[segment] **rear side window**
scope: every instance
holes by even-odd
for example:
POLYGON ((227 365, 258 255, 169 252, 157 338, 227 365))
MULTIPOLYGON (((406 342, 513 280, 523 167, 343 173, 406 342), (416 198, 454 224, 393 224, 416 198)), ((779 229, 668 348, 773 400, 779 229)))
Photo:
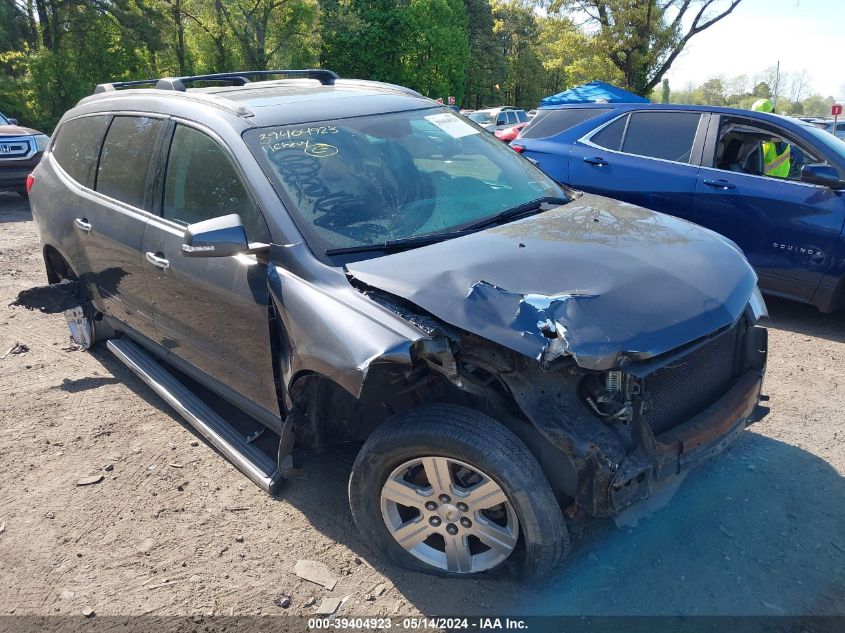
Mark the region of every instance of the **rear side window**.
POLYGON ((520 138, 544 138, 553 136, 563 132, 583 122, 596 117, 607 112, 607 109, 597 108, 579 108, 577 109, 539 110, 529 125, 523 131, 520 138))
POLYGON ((530 119, 529 118, 527 114, 524 110, 519 110, 517 111, 517 115, 518 121, 521 123, 526 122, 530 119))
POLYGON ((79 118, 67 121, 61 127, 58 133, 52 149, 53 157, 67 174, 79 184, 89 188, 93 188, 93 179, 102 140, 110 118, 106 115, 79 118))
POLYGON ((96 183, 96 191, 139 208, 143 208, 145 195, 152 156, 157 139, 163 125, 163 120, 148 117, 116 116, 109 128, 102 149, 96 183))
POLYGON ((185 224, 189 224, 230 214, 238 214, 241 218, 249 241, 269 241, 268 231, 261 215, 248 193, 226 152, 218 143, 204 133, 182 125, 177 125, 170 148, 164 187, 163 217, 185 224))
POLYGON ((692 147, 700 119, 700 114, 692 112, 636 112, 631 114, 621 151, 626 153, 678 162, 689 162, 692 147))
POLYGON ((624 134, 626 125, 629 117, 626 115, 617 119, 591 137, 591 142, 602 147, 613 150, 618 151, 622 143, 622 138, 624 134))

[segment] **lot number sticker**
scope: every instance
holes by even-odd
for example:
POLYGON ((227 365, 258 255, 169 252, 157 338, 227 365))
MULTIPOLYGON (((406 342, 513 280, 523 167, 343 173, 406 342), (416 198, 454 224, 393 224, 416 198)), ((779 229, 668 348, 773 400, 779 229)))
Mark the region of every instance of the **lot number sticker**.
POLYGON ((444 131, 452 137, 457 139, 466 136, 479 133, 479 131, 453 114, 449 113, 426 116, 425 119, 444 131))

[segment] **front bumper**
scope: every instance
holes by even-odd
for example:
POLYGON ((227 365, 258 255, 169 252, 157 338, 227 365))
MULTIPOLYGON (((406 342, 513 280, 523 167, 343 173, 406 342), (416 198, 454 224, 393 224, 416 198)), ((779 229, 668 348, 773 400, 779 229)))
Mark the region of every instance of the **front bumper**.
POLYGON ((12 189, 23 188, 26 184, 27 176, 33 171, 40 161, 43 152, 39 152, 27 160, 0 161, 0 189, 12 189))
POLYGON ((630 418, 605 421, 588 409, 578 387, 583 374, 573 366, 566 372, 547 372, 524 363, 514 372, 502 375, 518 405, 550 446, 540 451, 540 460, 553 488, 566 507, 567 517, 592 516, 611 517, 666 488, 697 464, 725 449, 747 425, 756 420, 767 356, 767 331, 744 320, 733 327, 740 327, 735 336, 728 330, 668 357, 647 361, 647 366, 628 365, 624 370, 640 387, 631 393, 630 418), (724 381, 724 373, 703 372, 701 367, 721 367, 722 361, 734 364, 733 375, 720 393, 698 408, 695 400, 676 398, 692 392, 702 380, 724 381), (653 384, 660 390, 659 398, 673 397, 684 406, 669 411, 677 422, 655 417, 653 384), (653 383, 651 378, 659 371, 675 372, 668 392, 665 383, 653 383), (723 361, 724 344, 729 344, 733 360, 723 361), (687 415, 685 409, 696 408, 687 415))
POLYGON ((656 438, 657 442, 656 448, 657 462, 654 468, 655 478, 659 480, 679 474, 712 457, 724 450, 750 422, 759 402, 763 378, 758 372, 751 371, 742 376, 722 398, 686 423, 656 438))

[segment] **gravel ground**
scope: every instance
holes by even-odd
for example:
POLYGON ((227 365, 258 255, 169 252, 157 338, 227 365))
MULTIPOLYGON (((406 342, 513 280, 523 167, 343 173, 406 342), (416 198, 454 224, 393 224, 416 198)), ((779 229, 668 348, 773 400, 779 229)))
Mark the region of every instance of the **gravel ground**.
POLYGON ((169 407, 103 349, 88 353, 72 349, 62 317, 7 306, 19 290, 45 282, 43 263, 27 203, 12 194, 0 194, 0 357, 17 343, 28 346, 26 353, 10 353, 0 360, 0 614, 80 614, 91 608, 99 615, 314 614, 309 599, 347 598, 340 615, 488 614, 845 614, 845 386, 841 370, 845 356, 845 316, 821 314, 806 306, 771 299, 770 361, 766 385, 771 412, 724 453, 690 474, 670 505, 629 529, 598 520, 575 543, 566 565, 540 586, 518 586, 510 579, 444 580, 400 570, 382 562, 358 539, 347 508, 345 488, 354 449, 339 449, 309 460, 300 478, 289 483, 278 499, 269 498, 198 438, 169 407), (332 592, 298 578, 292 570, 299 558, 324 562, 339 582, 332 592), (80 479, 101 473, 101 482, 80 487, 80 479), (283 595, 292 599, 286 610, 275 603, 283 595))

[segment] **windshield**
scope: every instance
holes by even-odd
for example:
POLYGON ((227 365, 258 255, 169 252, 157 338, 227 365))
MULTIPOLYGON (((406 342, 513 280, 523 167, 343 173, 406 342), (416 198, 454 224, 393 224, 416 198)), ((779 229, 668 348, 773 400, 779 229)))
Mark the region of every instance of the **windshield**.
POLYGON ((496 117, 494 116, 494 112, 490 111, 476 111, 468 115, 469 119, 481 125, 494 124, 496 117))
MULTIPOLYGON (((819 142, 830 152, 834 154, 839 161, 845 161, 845 142, 837 137, 833 134, 827 131, 809 124, 802 126, 805 131, 819 142)), ((838 163, 841 167, 842 162, 838 163)))
POLYGON ((480 221, 539 198, 566 198, 564 191, 538 169, 498 139, 444 108, 413 111, 250 130, 244 136, 287 205, 293 218, 312 250, 320 257, 328 250, 370 245, 448 231, 480 221))
POLYGON ((1 113, 0 114, 0 124, 5 125, 9 124, 9 122, 7 118, 1 113))

